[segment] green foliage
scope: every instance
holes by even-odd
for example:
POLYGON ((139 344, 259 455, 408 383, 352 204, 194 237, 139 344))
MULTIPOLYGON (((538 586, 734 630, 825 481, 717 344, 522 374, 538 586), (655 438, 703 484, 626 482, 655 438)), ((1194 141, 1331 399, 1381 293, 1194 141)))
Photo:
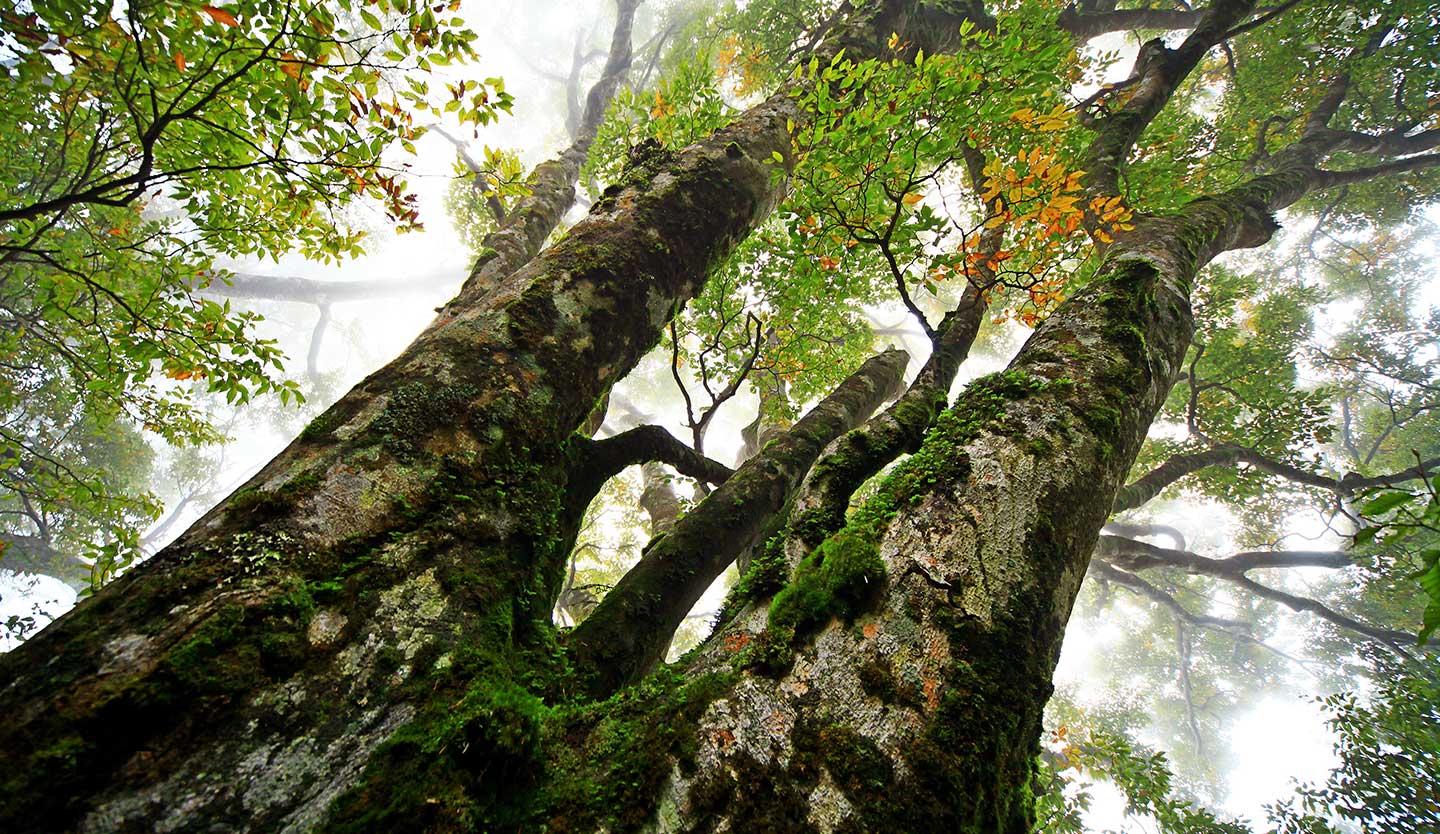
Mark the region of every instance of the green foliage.
POLYGON ((952 54, 909 56, 908 44, 892 39, 893 58, 854 62, 840 56, 824 67, 813 59, 804 71, 811 83, 800 101, 815 118, 795 131, 797 189, 788 204, 794 216, 788 245, 779 245, 792 269, 815 282, 828 271, 869 274, 873 295, 886 290, 906 296, 921 289, 938 296, 948 282, 972 281, 993 296, 1007 286, 1027 291, 1018 303, 1030 324, 1061 297, 1059 276, 1049 274, 1056 263, 1085 254, 1089 242, 1081 231, 1080 174, 1073 164, 1082 136, 1071 128, 1062 92, 1085 64, 1064 37, 1058 37, 1040 7, 1027 4, 994 34, 966 27, 960 34, 965 46, 952 54), (967 190, 969 199, 955 203, 943 195, 957 189, 967 190), (986 80, 1001 76, 1014 80, 1001 90, 986 80))
POLYGON ((154 504, 121 478, 105 475, 107 456, 62 449, 41 424, 85 423, 84 432, 129 436, 137 426, 172 444, 217 442, 220 438, 195 403, 197 390, 220 395, 232 404, 275 393, 283 404, 301 399, 296 383, 279 378, 284 357, 276 343, 256 334, 257 317, 196 295, 208 283, 226 280, 214 265, 216 257, 271 256, 294 252, 325 261, 359 252, 364 233, 345 214, 356 200, 377 201, 400 230, 421 228, 402 170, 385 156, 393 144, 413 150, 419 112, 481 126, 511 105, 500 80, 467 81, 432 92, 422 73, 474 55, 462 21, 413 0, 231 3, 222 7, 167 0, 128 3, 115 19, 108 5, 47 0, 3 12, 1 117, 0 188, 0 353, 7 358, 0 376, 0 456, 8 473, 31 473, 25 498, 52 512, 94 519, 95 544, 112 563, 135 556, 135 526, 154 504), (71 417, 60 418, 57 401, 66 396, 71 417))
POLYGON ((1419 642, 1423 646, 1440 624, 1440 474, 1428 481, 1421 480, 1418 490, 1381 490, 1359 508, 1362 515, 1373 523, 1360 529, 1356 536, 1357 544, 1380 542, 1393 560, 1411 566, 1407 578, 1417 581, 1427 598, 1419 634, 1419 642))
POLYGON ((531 189, 527 182, 523 164, 515 151, 486 146, 477 170, 464 156, 457 158, 455 168, 456 176, 445 194, 445 208, 466 247, 477 253, 484 247, 484 239, 498 227, 496 207, 504 217, 525 197, 530 195, 531 189))
POLYGON ((624 88, 616 92, 592 145, 581 173, 581 181, 592 188, 592 196, 598 195, 601 189, 598 185, 618 182, 627 161, 627 149, 653 138, 666 148, 679 148, 705 137, 727 124, 737 111, 725 99, 719 87, 709 52, 702 51, 682 58, 672 72, 666 74, 652 90, 640 91, 624 88))
MULTIPOLYGON (((94 566, 89 579, 94 587, 130 562, 139 550, 138 529, 153 520, 160 512, 159 501, 146 490, 135 488, 150 480, 153 452, 138 431, 127 422, 115 421, 102 402, 91 398, 55 372, 23 376, 14 389, 0 390, 7 420, 0 427, 0 439, 11 453, 0 455, 0 511, 6 530, 55 553, 62 563, 56 572, 73 582, 75 572, 85 572, 84 562, 94 566), (64 565, 72 566, 67 576, 64 565)), ((0 567, 7 566, 6 551, 0 547, 0 567)))
POLYGON ((1091 807, 1092 795, 1078 780, 1083 779, 1107 781, 1120 789, 1126 800, 1125 813, 1126 819, 1148 819, 1163 834, 1251 834, 1249 826, 1225 820, 1180 795, 1173 782, 1173 776, 1164 753, 1152 751, 1135 744, 1121 733, 1062 724, 1050 733, 1040 761, 1039 780, 1046 789, 1037 798, 1037 830, 1046 834, 1076 834, 1088 830, 1083 823, 1083 813, 1091 807))
POLYGON ((1427 662, 1422 666, 1378 671, 1379 690, 1368 703, 1346 691, 1319 699, 1329 716, 1327 724, 1338 737, 1337 752, 1341 762, 1323 785, 1302 785, 1298 800, 1278 803, 1268 809, 1278 834, 1326 834, 1352 830, 1368 834, 1422 834, 1440 828, 1440 797, 1434 776, 1440 766, 1440 685, 1434 675, 1434 664, 1427 662))
MULTIPOLYGON (((1213 138, 1195 179, 1212 187, 1232 184, 1267 163, 1269 154, 1298 138, 1304 127, 1304 119, 1342 71, 1349 78, 1349 93, 1329 127, 1378 134, 1394 131, 1406 133, 1421 125, 1434 127, 1434 96, 1440 92, 1440 72, 1434 59, 1437 19, 1433 4, 1420 0, 1358 0, 1354 2, 1317 4, 1302 14, 1280 16, 1264 27, 1264 36, 1244 39, 1233 52, 1233 69, 1218 56, 1211 65, 1213 74, 1197 92, 1196 110, 1218 79, 1229 76, 1209 133, 1213 138)), ((1363 225, 1376 222, 1387 224, 1405 219, 1434 192, 1438 180, 1433 170, 1354 185, 1341 202, 1326 212, 1333 218, 1363 225)), ((1341 170, 1375 162, 1373 155, 1346 153, 1327 166, 1341 170)), ((1318 214, 1333 196, 1317 195, 1299 207, 1318 214)))

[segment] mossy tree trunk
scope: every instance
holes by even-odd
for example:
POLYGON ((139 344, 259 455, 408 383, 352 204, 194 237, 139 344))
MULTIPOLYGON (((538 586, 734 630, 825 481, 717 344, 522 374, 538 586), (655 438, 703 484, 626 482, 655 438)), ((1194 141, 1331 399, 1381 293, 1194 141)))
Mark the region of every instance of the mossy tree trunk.
MULTIPOLYGON (((495 246, 459 294, 413 344, 325 412, 258 475, 147 564, 121 578, 2 660, 0 828, 10 831, 274 830, 438 828, 517 814, 514 798, 532 770, 545 702, 562 702, 570 688, 549 615, 563 579, 575 496, 568 490, 578 448, 573 434, 605 393, 657 342, 664 324, 698 291, 711 267, 766 216, 783 192, 790 125, 807 120, 787 90, 756 106, 710 138, 675 152, 642 147, 624 177, 564 239, 517 267, 568 198, 512 213, 517 246, 495 246)), ((887 0, 871 5, 835 33, 830 49, 876 50, 924 4, 887 0)), ((919 44, 954 25, 913 32, 919 44)))

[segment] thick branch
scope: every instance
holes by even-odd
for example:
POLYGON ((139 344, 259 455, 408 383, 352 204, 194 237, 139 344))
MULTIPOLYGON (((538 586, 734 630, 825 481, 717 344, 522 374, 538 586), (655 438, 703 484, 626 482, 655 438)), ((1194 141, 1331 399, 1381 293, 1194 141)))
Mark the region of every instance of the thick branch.
POLYGON ((671 533, 651 543, 642 557, 584 622, 570 634, 573 664, 594 695, 601 698, 623 685, 638 679, 662 660, 675 629, 709 586, 744 549, 751 547, 772 517, 781 510, 824 447, 843 432, 855 426, 892 395, 902 379, 908 356, 902 351, 892 349, 869 360, 792 427, 740 467, 723 485, 677 522, 671 533))
POLYGON ((1346 170, 1323 170, 1319 172, 1319 187, 1327 188, 1365 181, 1392 174, 1406 173, 1440 167, 1440 154, 1425 154, 1391 161, 1376 165, 1346 170))
POLYGON ((642 425, 606 439, 595 441, 577 435, 574 439, 578 451, 576 467, 570 483, 594 483, 601 484, 627 467, 654 461, 668 464, 682 474, 716 485, 722 484, 735 473, 730 468, 703 455, 675 438, 665 429, 656 425, 642 425))
POLYGON ((1148 42, 1140 50, 1133 75, 1138 80, 1137 89, 1125 106, 1099 123, 1097 134, 1087 152, 1088 188, 1092 194, 1120 194, 1119 181, 1121 169, 1135 143, 1154 118, 1162 111, 1182 82, 1199 63, 1207 51, 1221 41, 1227 32, 1247 16, 1256 4, 1251 0, 1214 0, 1196 22, 1194 30, 1178 48, 1171 50, 1159 39, 1148 42))
POLYGON ((1095 557, 1131 572, 1163 567, 1179 568, 1190 573, 1229 579, 1255 569, 1305 567, 1342 568, 1354 565, 1347 554, 1340 551, 1244 551, 1223 559, 1207 558, 1186 550, 1165 548, 1121 536, 1101 535, 1095 557))
POLYGON ((1185 476, 1212 466, 1232 465, 1237 461, 1241 450, 1232 446, 1220 446, 1197 452, 1174 455, 1145 475, 1125 486, 1117 493, 1112 512, 1119 513, 1139 507, 1153 499, 1167 487, 1185 476))
POLYGON ((1078 38, 1087 40, 1112 32, 1139 30, 1176 30, 1193 28, 1199 21, 1202 13, 1198 11, 1178 9, 1124 9, 1098 13, 1082 11, 1072 4, 1062 11, 1057 20, 1058 27, 1078 38))

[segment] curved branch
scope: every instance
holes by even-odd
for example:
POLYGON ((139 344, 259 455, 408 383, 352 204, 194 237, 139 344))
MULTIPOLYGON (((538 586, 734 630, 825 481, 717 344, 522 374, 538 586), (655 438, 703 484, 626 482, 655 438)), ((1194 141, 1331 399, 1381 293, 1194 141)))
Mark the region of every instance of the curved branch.
POLYGON ((1090 574, 1104 581, 1113 582, 1153 601, 1166 609, 1179 620, 1192 625, 1233 634, 1248 634, 1251 625, 1247 622, 1191 612, 1168 594, 1139 577, 1099 560, 1090 563, 1090 574))
POLYGON ((781 511, 821 451, 840 434, 858 424, 893 393, 902 379, 909 356, 902 351, 890 350, 871 358, 798 422, 744 464, 725 483, 677 522, 672 532, 648 545, 640 560, 568 638, 577 675, 593 695, 601 699, 627 683, 637 680, 662 660, 676 628, 716 577, 743 551, 753 546, 775 515, 781 511))
POLYGON ((1253 569, 1301 566, 1343 568, 1352 564, 1343 552, 1327 551, 1253 551, 1240 553, 1226 559, 1212 559, 1189 552, 1163 548, 1115 536, 1102 536, 1096 551, 1094 564, 1103 564, 1116 571, 1127 573, 1159 567, 1179 568, 1192 574, 1209 576, 1232 583, 1259 597, 1282 604, 1296 611, 1312 613, 1341 628, 1383 645, 1404 657, 1409 656, 1399 645, 1413 639, 1413 635, 1364 623, 1334 610, 1318 600, 1289 593, 1260 583, 1248 577, 1245 572, 1253 569))
POLYGON ((1311 472, 1267 456, 1253 449, 1233 444, 1223 444, 1199 451, 1177 454, 1118 491, 1111 513, 1118 513, 1138 508, 1156 497, 1167 487, 1186 476, 1213 466, 1233 466, 1240 463, 1248 464, 1259 470, 1302 485, 1327 490, 1342 496, 1377 487, 1396 486, 1412 480, 1428 477, 1440 469, 1440 457, 1424 460, 1411 467, 1392 473, 1367 477, 1352 472, 1338 478, 1311 472))
POLYGON ((668 431, 658 425, 642 425, 603 440, 593 441, 578 434, 573 440, 578 449, 577 469, 571 480, 602 483, 628 466, 657 461, 669 465, 684 475, 717 485, 723 484, 735 473, 730 468, 701 454, 672 436, 668 431))
POLYGON ((1256 595, 1282 604, 1296 611, 1311 613, 1341 628, 1363 636, 1387 647, 1402 657, 1410 659, 1410 655, 1400 648, 1400 644, 1414 641, 1415 635, 1369 625, 1342 614, 1313 599, 1298 596, 1261 584, 1243 576, 1237 576, 1232 581, 1256 595))

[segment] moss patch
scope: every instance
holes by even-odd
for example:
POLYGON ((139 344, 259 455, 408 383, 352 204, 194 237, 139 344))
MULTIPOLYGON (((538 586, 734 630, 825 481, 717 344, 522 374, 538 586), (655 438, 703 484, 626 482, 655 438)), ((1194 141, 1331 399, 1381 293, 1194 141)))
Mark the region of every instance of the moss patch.
POLYGON ((389 394, 383 410, 369 428, 372 435, 379 438, 383 446, 402 459, 412 458, 420 451, 418 444, 419 439, 432 434, 436 428, 454 423, 463 418, 468 411, 468 405, 477 395, 477 389, 468 385, 442 385, 431 382, 409 382, 396 386, 389 394))

